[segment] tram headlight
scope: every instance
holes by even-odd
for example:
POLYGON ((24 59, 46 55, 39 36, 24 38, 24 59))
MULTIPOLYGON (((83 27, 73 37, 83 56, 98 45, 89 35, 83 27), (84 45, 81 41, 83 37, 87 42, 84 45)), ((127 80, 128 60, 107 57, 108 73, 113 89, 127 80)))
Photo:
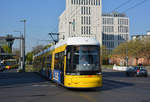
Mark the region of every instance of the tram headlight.
POLYGON ((96 74, 98 75, 102 75, 102 73, 100 72, 98 73, 96 74))

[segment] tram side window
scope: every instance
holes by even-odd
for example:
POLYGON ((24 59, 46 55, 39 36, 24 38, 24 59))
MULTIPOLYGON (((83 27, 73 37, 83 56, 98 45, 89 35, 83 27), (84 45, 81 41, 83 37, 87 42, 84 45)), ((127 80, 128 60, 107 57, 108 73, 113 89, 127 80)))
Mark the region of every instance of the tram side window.
POLYGON ((67 64, 66 68, 67 66, 66 71, 67 72, 71 72, 71 67, 72 69, 71 65, 72 67, 71 61, 72 53, 71 55, 72 49, 71 51, 72 47, 70 46, 68 46, 67 49, 67 59, 66 66, 67 64))
POLYGON ((51 68, 51 62, 52 56, 50 55, 48 56, 47 57, 47 62, 46 60, 47 66, 47 68, 51 68))
POLYGON ((45 68, 45 57, 43 57, 42 62, 42 68, 45 68))
POLYGON ((55 54, 55 63, 54 68, 60 70, 62 70, 64 67, 64 52, 60 52, 60 53, 55 54))

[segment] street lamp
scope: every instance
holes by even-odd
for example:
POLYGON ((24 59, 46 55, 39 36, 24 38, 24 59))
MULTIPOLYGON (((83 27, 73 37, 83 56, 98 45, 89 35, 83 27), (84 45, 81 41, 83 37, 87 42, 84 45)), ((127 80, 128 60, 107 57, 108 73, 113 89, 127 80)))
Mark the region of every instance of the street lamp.
MULTIPOLYGON (((24 55, 23 56, 23 52, 22 49, 23 51, 22 46, 22 39, 20 39, 20 55, 19 62, 20 69, 24 70, 23 69, 23 63, 22 59, 24 55)), ((16 32, 20 33, 20 38, 22 37, 22 32, 20 31, 15 31, 17 30, 13 31, 16 32)))
POLYGON ((21 20, 19 21, 24 23, 24 33, 23 38, 24 36, 23 43, 23 72, 25 72, 25 44, 26 40, 25 42, 26 38, 26 20, 24 19, 25 20, 21 20))
POLYGON ((128 67, 128 42, 126 42, 126 67, 128 67))

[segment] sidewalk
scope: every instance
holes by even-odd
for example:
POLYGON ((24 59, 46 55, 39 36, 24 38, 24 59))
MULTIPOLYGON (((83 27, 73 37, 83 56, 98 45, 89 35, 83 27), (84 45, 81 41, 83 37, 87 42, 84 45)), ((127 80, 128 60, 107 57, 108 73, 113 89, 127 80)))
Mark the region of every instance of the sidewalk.
MULTIPOLYGON (((115 72, 113 69, 113 68, 102 67, 102 71, 105 72, 115 72)), ((146 68, 150 76, 150 66, 146 66, 146 68)))
POLYGON ((150 74, 150 66, 146 66, 146 68, 149 74, 150 74))

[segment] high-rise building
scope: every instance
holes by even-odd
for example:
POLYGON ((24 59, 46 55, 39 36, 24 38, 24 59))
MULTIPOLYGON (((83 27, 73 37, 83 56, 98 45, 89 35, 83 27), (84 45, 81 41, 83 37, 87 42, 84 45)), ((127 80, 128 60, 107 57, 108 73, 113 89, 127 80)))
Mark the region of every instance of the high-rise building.
POLYGON ((101 16, 101 8, 102 8, 101 4, 101 0, 66 0, 66 7, 64 12, 63 12, 59 18, 59 39, 71 37, 77 37, 75 36, 86 37, 93 37, 97 38, 102 45, 102 34, 101 27, 102 29, 101 16))
POLYGON ((129 19, 125 14, 117 13, 102 14, 102 5, 101 0, 66 0, 66 7, 63 13, 60 15, 59 20, 59 39, 65 38, 78 36, 83 37, 94 37, 103 45, 105 45, 110 52, 115 48, 121 43, 125 42, 129 40, 129 19))
POLYGON ((102 17, 102 44, 106 46, 107 50, 108 49, 111 53, 114 48, 115 48, 121 43, 125 42, 129 40, 129 18, 124 14, 118 13, 114 13, 104 14, 103 12, 102 17))

